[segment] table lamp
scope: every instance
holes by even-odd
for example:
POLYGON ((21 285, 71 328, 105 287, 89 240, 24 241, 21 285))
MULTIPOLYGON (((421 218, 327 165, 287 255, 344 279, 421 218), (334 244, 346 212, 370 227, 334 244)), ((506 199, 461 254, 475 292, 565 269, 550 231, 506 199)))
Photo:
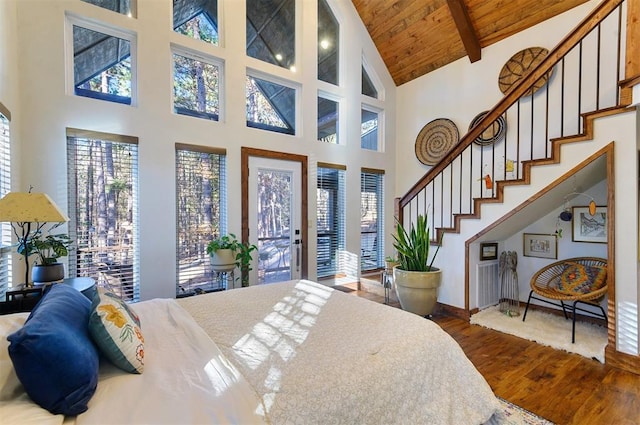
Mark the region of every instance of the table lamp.
MULTIPOLYGON (((10 192, 0 199, 0 222, 11 222, 12 228, 18 241, 18 249, 26 247, 29 240, 33 235, 38 234, 46 223, 62 223, 70 220, 59 208, 48 195, 44 193, 18 192, 10 192), (32 230, 32 222, 36 227, 32 230), (20 235, 17 228, 22 230, 20 235)), ((30 253, 28 249, 23 249, 25 261, 25 286, 29 287, 33 285, 29 281, 29 263, 28 258, 30 253)))

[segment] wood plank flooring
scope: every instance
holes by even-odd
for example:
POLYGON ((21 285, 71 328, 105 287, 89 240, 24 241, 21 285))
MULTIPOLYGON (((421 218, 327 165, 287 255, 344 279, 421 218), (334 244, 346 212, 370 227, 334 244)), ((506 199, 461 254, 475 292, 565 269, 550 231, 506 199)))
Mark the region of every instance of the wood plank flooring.
MULTIPOLYGON (((611 367, 581 356, 543 346, 533 342, 471 324, 463 320, 447 316, 433 316, 434 320, 459 343, 468 357, 488 382, 495 394, 543 417, 559 425, 621 425, 640 424, 640 376, 611 367)), ((368 292, 354 290, 351 294, 382 303, 384 297, 368 292)))

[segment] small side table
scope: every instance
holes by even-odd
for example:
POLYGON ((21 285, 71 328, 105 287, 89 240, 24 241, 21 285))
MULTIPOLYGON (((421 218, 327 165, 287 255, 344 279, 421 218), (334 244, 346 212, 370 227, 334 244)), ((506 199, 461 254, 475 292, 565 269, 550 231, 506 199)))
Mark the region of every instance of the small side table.
POLYGON ((61 283, 70 286, 79 291, 88 298, 92 300, 96 290, 96 283, 94 278, 88 277, 77 277, 73 278, 65 278, 61 283))
POLYGON ((384 304, 390 304, 390 292, 393 286, 394 282, 393 273, 393 269, 385 268, 382 272, 381 279, 381 283, 384 288, 384 304))

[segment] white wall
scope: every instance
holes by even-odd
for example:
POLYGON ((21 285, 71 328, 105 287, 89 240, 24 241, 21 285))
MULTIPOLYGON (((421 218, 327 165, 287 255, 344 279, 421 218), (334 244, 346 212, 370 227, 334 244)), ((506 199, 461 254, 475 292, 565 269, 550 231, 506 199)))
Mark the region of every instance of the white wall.
MULTIPOLYGON (((18 48, 20 75, 8 75, 0 83, 19 86, 21 105, 13 113, 27 122, 20 134, 25 152, 29 153, 19 164, 25 184, 13 189, 23 191, 28 183, 47 193, 63 207, 67 205, 65 129, 70 127, 139 137, 141 299, 175 296, 175 225, 174 144, 178 142, 227 148, 229 231, 240 234, 240 193, 236 182, 240 182, 240 148, 244 146, 309 155, 309 278, 315 278, 315 172, 318 161, 346 164, 348 251, 360 253, 360 168, 365 167, 386 169, 386 182, 395 182, 395 87, 351 2, 330 1, 341 25, 341 87, 335 88, 316 80, 316 1, 301 1, 302 33, 296 74, 248 57, 244 53, 245 37, 245 1, 222 0, 221 47, 208 46, 175 33, 171 29, 172 0, 138 0, 137 20, 76 0, 45 0, 11 1, 8 7, 17 9, 17 28, 9 38, 18 48), (135 32, 138 40, 138 105, 128 106, 68 95, 69 70, 65 68, 65 12, 135 32), (172 114, 171 43, 192 48, 224 60, 226 77, 224 106, 226 113, 221 123, 172 114), (244 80, 247 67, 287 79, 302 86, 299 135, 289 136, 247 128, 245 118, 244 80), (383 85, 384 99, 368 103, 385 110, 382 126, 386 140, 385 153, 360 150, 361 60, 363 53, 383 85), (316 142, 316 106, 318 89, 330 90, 346 100, 342 103, 345 145, 335 146, 316 142)), ((387 229, 393 225, 393 191, 388 189, 385 201, 387 229)))

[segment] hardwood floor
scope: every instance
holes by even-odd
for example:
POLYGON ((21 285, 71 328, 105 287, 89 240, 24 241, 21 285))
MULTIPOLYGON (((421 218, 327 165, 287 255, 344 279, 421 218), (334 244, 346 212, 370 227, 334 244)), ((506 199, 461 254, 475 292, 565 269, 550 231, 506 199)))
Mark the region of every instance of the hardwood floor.
MULTIPOLYGON (((471 361, 485 378, 496 395, 514 403, 559 425, 617 425, 640 424, 640 376, 611 367, 581 356, 543 346, 533 342, 471 324, 457 318, 446 316, 433 316, 434 320, 459 343, 471 361)), ((383 297, 367 292, 357 290, 350 293, 378 302, 384 302, 383 297)))

